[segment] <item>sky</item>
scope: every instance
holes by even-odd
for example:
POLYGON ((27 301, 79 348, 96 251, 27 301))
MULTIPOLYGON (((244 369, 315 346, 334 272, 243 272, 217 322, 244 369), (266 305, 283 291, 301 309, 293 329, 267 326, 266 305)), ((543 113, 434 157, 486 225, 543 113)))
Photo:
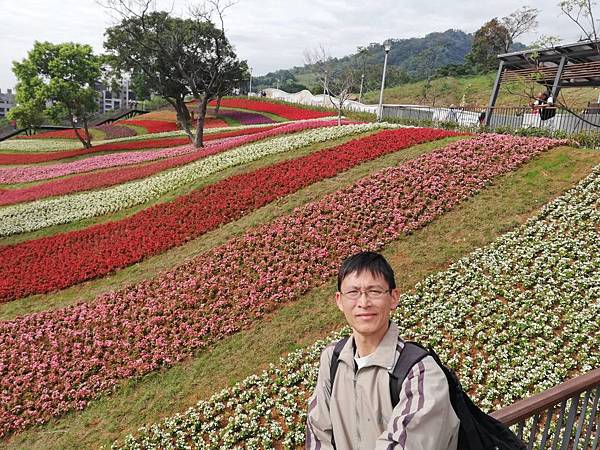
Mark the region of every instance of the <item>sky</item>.
MULTIPOLYGON (((254 75, 262 75, 274 70, 304 65, 304 51, 323 46, 331 56, 339 57, 355 52, 357 47, 389 38, 399 39, 423 36, 433 31, 444 31, 450 28, 473 32, 493 17, 503 17, 525 5, 539 8, 539 25, 535 31, 518 39, 525 44, 535 41, 541 34, 561 37, 563 43, 573 42, 580 38, 576 26, 560 13, 557 0, 502 0, 491 2, 479 0, 379 0, 368 2, 363 0, 238 0, 225 13, 225 24, 227 35, 236 48, 239 57, 248 61, 254 75)), ((12 61, 24 59, 36 41, 89 43, 98 53, 102 52, 103 33, 106 28, 117 23, 114 16, 94 0, 0 0, 2 19, 0 27, 0 89, 13 88, 17 81, 12 72, 12 61)), ((158 9, 171 9, 175 15, 185 16, 193 0, 154 0, 158 9)))

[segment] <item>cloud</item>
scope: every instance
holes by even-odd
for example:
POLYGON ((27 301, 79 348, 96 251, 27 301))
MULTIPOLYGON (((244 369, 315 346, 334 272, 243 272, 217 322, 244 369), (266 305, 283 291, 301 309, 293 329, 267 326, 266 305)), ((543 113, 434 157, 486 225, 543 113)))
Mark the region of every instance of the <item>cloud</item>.
MULTIPOLYGON (((355 51, 358 46, 393 38, 421 37, 432 31, 444 31, 450 28, 473 32, 492 17, 504 17, 522 6, 522 0, 504 0, 500 2, 486 2, 479 0, 428 0, 426 9, 422 0, 382 0, 367 3, 363 0, 241 0, 226 11, 225 20, 227 32, 241 59, 246 59, 256 74, 304 64, 303 50, 313 49, 322 44, 334 56, 343 56, 355 51)), ((112 22, 106 11, 93 0, 24 0, 5 3, 3 7, 3 42, 7 42, 0 56, 0 88, 12 87, 15 82, 10 62, 24 58, 36 39, 54 42, 73 41, 90 44, 98 51, 102 51, 103 32, 112 22)), ((524 42, 534 41, 539 34, 559 35, 568 42, 577 40, 578 36, 575 26, 562 16, 557 5, 547 0, 529 0, 528 5, 541 9, 539 30, 523 37, 524 42)), ((190 0, 174 0, 174 12, 184 14, 188 9, 190 0)), ((172 0, 158 0, 158 4, 170 8, 172 0)))

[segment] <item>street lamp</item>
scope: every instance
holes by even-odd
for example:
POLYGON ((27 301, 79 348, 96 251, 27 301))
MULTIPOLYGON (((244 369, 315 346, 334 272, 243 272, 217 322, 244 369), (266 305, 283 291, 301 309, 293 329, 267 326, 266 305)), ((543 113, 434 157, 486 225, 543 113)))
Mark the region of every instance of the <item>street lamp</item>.
POLYGON ((361 80, 359 96, 358 102, 361 103, 363 88, 364 78, 364 74, 365 73, 361 74, 361 80))
POLYGON ((323 106, 325 106, 326 102, 326 98, 325 94, 327 93, 327 86, 328 76, 328 72, 326 69, 324 72, 325 75, 323 89, 323 106))
POLYGON ((381 121, 382 117, 383 107, 383 94, 385 83, 385 77, 386 73, 387 63, 388 54, 391 48, 391 40, 386 40, 383 45, 384 45, 385 54, 383 70, 381 86, 379 104, 377 115, 377 121, 381 121))
POLYGON ((252 69, 253 68, 249 67, 250 76, 249 87, 248 96, 250 96, 250 94, 252 91, 252 69))

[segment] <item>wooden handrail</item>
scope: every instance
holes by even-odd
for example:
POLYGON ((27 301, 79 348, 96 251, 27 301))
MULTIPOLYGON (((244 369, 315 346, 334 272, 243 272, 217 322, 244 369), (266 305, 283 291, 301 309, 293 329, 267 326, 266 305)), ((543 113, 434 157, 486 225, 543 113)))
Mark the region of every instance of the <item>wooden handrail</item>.
POLYGON ((562 402, 572 397, 596 386, 600 386, 600 367, 585 374, 566 381, 556 386, 531 397, 516 402, 492 413, 491 416, 509 426, 517 423, 562 402))

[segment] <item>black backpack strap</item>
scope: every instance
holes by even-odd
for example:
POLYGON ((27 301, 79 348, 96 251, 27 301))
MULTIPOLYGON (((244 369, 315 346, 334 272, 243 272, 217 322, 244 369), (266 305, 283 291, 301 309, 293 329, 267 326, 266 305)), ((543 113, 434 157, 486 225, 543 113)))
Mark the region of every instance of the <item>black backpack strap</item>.
POLYGON ((339 363, 339 357, 342 350, 349 338, 350 337, 345 337, 337 342, 335 345, 331 361, 330 368, 330 382, 331 392, 333 392, 333 385, 335 377, 339 363))
POLYGON ((395 408, 399 401, 401 387, 406 377, 414 365, 420 361, 425 357, 429 355, 429 351, 420 345, 413 342, 405 342, 404 347, 401 351, 393 370, 390 374, 389 380, 390 394, 393 409, 395 408))

